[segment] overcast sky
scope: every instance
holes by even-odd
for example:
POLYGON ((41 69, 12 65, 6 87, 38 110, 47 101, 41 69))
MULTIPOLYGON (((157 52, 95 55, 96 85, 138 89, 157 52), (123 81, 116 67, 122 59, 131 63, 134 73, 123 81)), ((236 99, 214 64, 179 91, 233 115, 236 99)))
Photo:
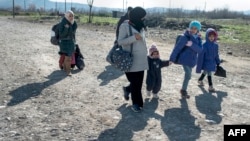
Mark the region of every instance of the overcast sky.
MULTIPOLYGON (((156 7, 164 7, 169 8, 167 7, 176 8, 193 9, 208 10, 212 10, 216 8, 228 8, 231 10, 237 11, 241 11, 250 10, 250 0, 99 0, 94 0, 94 6, 102 7, 117 8, 123 8, 123 1, 124 1, 124 7, 130 6, 134 7, 137 6, 141 6, 145 8, 156 7)), ((68 2, 75 2, 87 4, 87 0, 66 0, 68 2)), ((50 0, 53 1, 60 1, 64 2, 65 0, 50 0)))

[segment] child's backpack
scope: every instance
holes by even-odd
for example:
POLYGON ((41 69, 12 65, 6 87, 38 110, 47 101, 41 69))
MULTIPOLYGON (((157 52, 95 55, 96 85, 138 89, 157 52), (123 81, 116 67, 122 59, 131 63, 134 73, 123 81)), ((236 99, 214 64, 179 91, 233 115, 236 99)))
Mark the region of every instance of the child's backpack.
MULTIPOLYGON (((180 55, 186 48, 187 47, 183 47, 181 51, 177 54, 176 60, 173 62, 176 64, 178 64, 178 62, 180 55)), ((182 36, 184 36, 184 34, 180 34, 178 35, 177 35, 174 47, 176 47, 176 45, 179 41, 182 36)), ((188 40, 190 40, 189 38, 188 40)))
POLYGON ((51 37, 50 42, 54 45, 59 45, 59 23, 58 23, 54 25, 53 24, 51 31, 51 37))

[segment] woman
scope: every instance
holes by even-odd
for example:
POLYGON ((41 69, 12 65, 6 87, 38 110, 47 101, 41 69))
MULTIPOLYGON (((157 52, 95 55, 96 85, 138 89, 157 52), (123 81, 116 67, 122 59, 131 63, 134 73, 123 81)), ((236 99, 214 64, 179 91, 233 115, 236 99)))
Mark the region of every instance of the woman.
POLYGON ((201 30, 201 25, 199 21, 192 21, 189 25, 189 29, 185 31, 184 36, 181 36, 174 49, 171 54, 170 59, 170 64, 172 64, 172 62, 175 62, 182 65, 184 70, 185 74, 181 90, 180 91, 182 98, 188 98, 190 97, 187 92, 187 88, 190 80, 191 79, 192 69, 196 64, 197 62, 197 56, 202 50, 202 41, 200 37, 199 31, 201 30), (177 61, 177 62, 175 61, 176 59, 177 61))
POLYGON ((129 51, 130 51, 131 44, 133 44, 133 51, 132 53, 134 58, 132 67, 131 68, 129 72, 125 72, 127 78, 130 83, 131 84, 127 87, 123 87, 124 92, 124 96, 126 100, 129 100, 129 95, 131 92, 132 101, 133 105, 132 106, 132 110, 135 112, 139 112, 141 111, 143 107, 142 88, 143 81, 144 75, 144 71, 148 69, 147 53, 147 49, 145 40, 144 31, 145 28, 144 21, 146 15, 146 11, 143 8, 139 7, 135 7, 134 9, 129 12, 129 20, 123 22, 119 29, 118 42, 118 44, 122 46, 124 50, 129 51), (129 30, 129 26, 133 27, 132 28, 132 33, 133 35, 131 37, 129 30))
POLYGON ((74 13, 70 10, 65 13, 65 17, 62 20, 59 25, 59 39, 60 39, 59 43, 60 49, 60 53, 61 53, 66 56, 65 57, 63 65, 63 67, 66 72, 68 76, 71 76, 71 58, 75 50, 75 35, 77 27, 77 25, 74 19, 74 13))

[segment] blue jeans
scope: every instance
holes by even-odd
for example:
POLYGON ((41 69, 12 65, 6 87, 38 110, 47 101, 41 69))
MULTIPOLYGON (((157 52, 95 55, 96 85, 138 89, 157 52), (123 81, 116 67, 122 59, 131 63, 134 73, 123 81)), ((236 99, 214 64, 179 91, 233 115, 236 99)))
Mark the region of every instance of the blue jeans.
POLYGON ((184 79, 182 87, 182 90, 187 90, 188 85, 191 78, 192 71, 192 67, 187 66, 183 65, 184 73, 185 71, 184 79))

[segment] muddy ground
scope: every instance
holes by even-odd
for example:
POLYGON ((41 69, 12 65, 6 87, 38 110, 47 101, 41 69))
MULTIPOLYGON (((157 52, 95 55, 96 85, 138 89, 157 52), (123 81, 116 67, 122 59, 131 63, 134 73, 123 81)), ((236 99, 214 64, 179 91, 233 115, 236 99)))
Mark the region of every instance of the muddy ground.
MULTIPOLYGON (((198 75, 194 71, 189 90, 191 96, 190 100, 181 100, 179 92, 183 76, 182 68, 176 64, 162 69, 163 77, 162 89, 159 94, 160 99, 154 99, 146 96, 145 82, 143 86, 143 94, 145 105, 143 113, 135 113, 131 111, 131 101, 124 101, 121 87, 128 84, 124 74, 111 66, 104 60, 114 40, 114 26, 98 27, 80 24, 77 33, 77 41, 85 58, 86 68, 82 71, 75 69, 72 77, 65 77, 65 73, 58 68, 58 47, 52 45, 49 41, 52 22, 34 23, 6 17, 0 17, 0 81, 0 141, 11 141, 15 140, 22 141, 127 141, 131 140, 136 141, 223 141, 223 126, 227 124, 250 124, 250 97, 249 93, 250 75, 250 59, 245 55, 241 55, 245 52, 232 46, 237 56, 227 54, 227 46, 221 46, 221 59, 226 60, 221 64, 227 71, 227 78, 213 77, 214 87, 218 90, 214 93, 208 93, 207 80, 204 87, 197 87, 197 81, 198 75)), ((158 29, 149 29, 147 37, 148 46, 154 42, 158 45, 162 59, 168 59, 173 46, 173 37, 161 37, 153 34, 159 31, 158 29)), ((177 32, 168 32, 174 37, 177 32)))

